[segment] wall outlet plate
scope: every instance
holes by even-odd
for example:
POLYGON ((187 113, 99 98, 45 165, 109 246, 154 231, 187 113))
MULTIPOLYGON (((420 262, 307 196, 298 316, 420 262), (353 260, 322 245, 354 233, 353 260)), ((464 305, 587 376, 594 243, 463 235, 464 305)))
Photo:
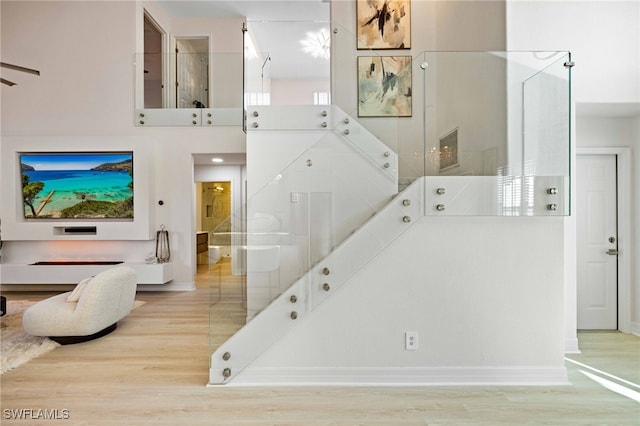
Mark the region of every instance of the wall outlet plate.
POLYGON ((417 350, 418 348, 418 333, 414 331, 412 332, 406 332, 405 335, 405 349, 408 350, 417 350))

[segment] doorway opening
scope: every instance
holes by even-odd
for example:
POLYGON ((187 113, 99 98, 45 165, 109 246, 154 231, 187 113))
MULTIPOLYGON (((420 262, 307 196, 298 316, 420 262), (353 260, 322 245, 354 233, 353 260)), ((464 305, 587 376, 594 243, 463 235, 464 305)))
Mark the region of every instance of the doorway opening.
POLYGON ((618 261, 617 190, 617 159, 615 155, 583 155, 578 157, 577 166, 577 175, 578 189, 577 193, 578 289, 578 328, 582 330, 618 330, 618 261))
POLYGON ((206 234, 206 238, 200 237, 201 243, 197 250, 198 257, 197 261, 198 265, 206 265, 210 267, 216 264, 224 257, 230 257, 231 235, 231 181, 210 181, 208 182, 196 182, 197 205, 197 235, 206 234), (202 244, 206 240, 207 244, 206 249, 202 244))
POLYGON ((145 10, 144 15, 144 108, 163 108, 165 101, 164 96, 165 80, 164 69, 165 57, 163 48, 166 35, 162 29, 150 15, 145 10))
POLYGON ((631 332, 631 252, 632 248, 631 215, 631 154, 629 148, 577 148, 576 176, 577 286, 577 328, 581 330, 617 330, 627 333, 631 332))
POLYGON ((209 39, 206 35, 201 37, 175 37, 175 72, 176 78, 175 85, 176 89, 175 96, 176 101, 175 108, 207 108, 210 106, 209 89, 210 78, 209 77, 210 68, 209 63, 209 39))

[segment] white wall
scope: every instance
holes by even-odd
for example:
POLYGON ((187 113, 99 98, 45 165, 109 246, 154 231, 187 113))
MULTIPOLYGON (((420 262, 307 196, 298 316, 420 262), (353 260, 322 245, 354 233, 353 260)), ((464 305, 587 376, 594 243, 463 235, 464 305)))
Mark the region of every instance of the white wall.
POLYGON ((572 59, 576 64, 573 70, 574 101, 578 103, 589 102, 601 103, 630 102, 636 103, 640 101, 640 80, 637 73, 640 68, 640 3, 636 1, 531 1, 507 0, 507 50, 567 50, 572 52, 572 59))
MULTIPOLYGON (((152 208, 150 219, 154 227, 165 224, 171 236, 172 260, 175 278, 166 288, 194 288, 195 249, 192 153, 213 152, 224 153, 245 151, 244 135, 239 127, 157 128, 134 127, 134 55, 142 50, 142 4, 137 2, 17 1, 2 1, 2 61, 40 69, 41 77, 4 73, 3 77, 16 81, 19 86, 1 88, 2 116, 2 136, 21 136, 25 142, 24 149, 29 149, 29 137, 50 137, 56 140, 69 136, 84 138, 86 149, 106 148, 102 145, 103 136, 149 142, 155 159, 154 172, 155 191, 150 196, 152 208), (159 200, 165 201, 163 206, 157 205, 159 200)), ((142 259, 155 246, 153 240, 137 243, 128 241, 83 243, 83 254, 89 257, 107 251, 128 260, 142 259)), ((15 258, 28 251, 31 256, 46 258, 55 250, 57 257, 72 256, 78 252, 71 243, 49 243, 43 241, 31 243, 7 243, 3 249, 3 257, 15 258)), ((225 52, 242 52, 241 30, 218 33, 219 21, 213 20, 209 26, 214 37, 226 46, 225 52)), ((238 94, 242 92, 241 75, 227 82, 227 90, 238 94)), ((156 17, 166 31, 171 31, 171 22, 160 13, 156 17)), ((236 18, 229 26, 233 29, 241 20, 236 18)), ((3 157, 0 162, 13 161, 3 157)))
POLYGON ((330 93, 330 84, 329 80, 311 79, 271 79, 270 85, 271 95, 271 105, 314 105, 314 92, 319 92, 330 93))
POLYGON ((275 381, 330 382, 332 377, 337 382, 358 384, 364 381, 383 383, 454 383, 458 381, 495 383, 506 378, 505 370, 514 373, 524 383, 524 373, 533 381, 562 382, 564 377, 564 334, 561 326, 563 313, 563 267, 562 244, 549 244, 563 229, 562 218, 448 218, 425 217, 416 223, 312 312, 305 314, 296 328, 272 346, 255 362, 237 377, 239 381, 255 382, 267 375, 275 381), (417 351, 405 351, 405 334, 408 330, 418 332, 417 351))
MULTIPOLYGON (((640 68, 640 1, 558 1, 550 2, 509 0, 507 4, 507 46, 509 50, 570 50, 575 66, 572 70, 572 91, 573 107, 577 110, 575 143, 577 147, 602 147, 626 144, 636 147, 640 144, 637 118, 629 117, 627 124, 604 117, 640 109, 640 80, 638 76, 640 68), (602 119, 593 119, 594 110, 602 119)), ((575 275, 572 275, 573 282, 565 282, 568 287, 566 330, 568 336, 575 336, 576 316, 575 275)), ((636 270, 633 279, 632 293, 634 309, 632 313, 632 320, 638 333, 640 281, 636 270)), ((568 264, 575 263, 575 241, 568 239, 565 254, 568 264)), ((637 198, 634 204, 632 229, 638 229, 639 210, 637 198)), ((637 148, 633 152, 634 157, 632 174, 637 185, 638 165, 637 148)), ((567 218, 567 227, 575 236, 575 218, 567 218)), ((638 243, 636 234, 636 251, 631 254, 636 259, 638 243)))

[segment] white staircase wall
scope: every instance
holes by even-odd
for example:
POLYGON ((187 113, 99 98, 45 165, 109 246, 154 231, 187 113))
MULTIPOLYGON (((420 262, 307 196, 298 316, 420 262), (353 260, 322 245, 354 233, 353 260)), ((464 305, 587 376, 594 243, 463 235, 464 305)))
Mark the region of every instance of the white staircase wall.
POLYGON ((559 217, 508 218, 494 217, 442 217, 424 216, 315 309, 298 320, 295 328, 276 342, 255 361, 235 377, 229 385, 282 384, 377 384, 422 385, 447 384, 566 384, 567 379, 564 364, 563 297, 563 219, 559 217), (418 332, 418 350, 405 351, 405 333, 409 331, 418 332))

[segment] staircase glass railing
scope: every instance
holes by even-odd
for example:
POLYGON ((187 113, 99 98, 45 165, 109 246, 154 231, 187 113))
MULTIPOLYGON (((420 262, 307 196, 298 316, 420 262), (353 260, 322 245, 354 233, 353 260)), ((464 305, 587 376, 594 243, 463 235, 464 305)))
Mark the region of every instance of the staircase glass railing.
MULTIPOLYGON (((247 202, 241 213, 220 224, 210 235, 210 243, 230 243, 231 269, 245 275, 244 280, 231 278, 242 286, 241 295, 247 315, 238 326, 250 321, 301 278, 389 202, 397 194, 397 180, 390 176, 389 170, 366 155, 341 132, 318 124, 319 120, 329 120, 332 111, 323 106, 317 107, 299 107, 285 114, 280 111, 274 124, 269 114, 280 107, 255 108, 256 115, 250 113, 249 127, 247 133, 247 202), (285 130, 276 122, 284 119, 297 124, 294 129, 285 130)), ((212 315, 224 308, 218 301, 221 287, 221 300, 225 301, 226 285, 223 277, 221 285, 211 285, 212 315)), ((218 342, 217 327, 212 323, 212 349, 218 342)), ((389 159, 381 152, 379 157, 389 159)))
POLYGON ((414 99, 424 113, 424 157, 427 180, 427 214, 442 215, 549 216, 570 215, 570 76, 572 64, 569 52, 425 52, 413 59, 420 77, 415 80, 421 84, 422 97, 414 99))
MULTIPOLYGON (((572 61, 567 51, 528 52, 422 52, 417 55, 408 49, 383 50, 367 48, 370 40, 353 19, 341 19, 351 15, 350 10, 335 10, 332 16, 332 83, 334 104, 346 111, 363 127, 397 154, 398 179, 401 190, 418 177, 427 175, 427 197, 434 195, 427 205, 427 214, 446 215, 549 216, 570 214, 570 90, 572 61)), ((335 8, 348 8, 345 4, 335 8)))
MULTIPOLYGON (((335 285, 322 279, 336 270, 366 263, 380 250, 355 250, 366 245, 367 238, 384 245, 393 240, 383 222, 367 227, 396 201, 419 210, 399 217, 389 217, 393 226, 411 222, 424 215, 552 216, 569 214, 570 102, 571 59, 567 52, 424 52, 414 56, 357 48, 354 34, 332 23, 332 106, 288 105, 249 105, 246 112, 247 140, 247 202, 241 219, 245 225, 242 243, 231 248, 246 272, 246 322, 258 317, 216 350, 212 358, 211 383, 223 383, 251 362, 300 317, 314 309, 323 298, 313 294, 325 284, 335 285), (420 201, 393 196, 420 177, 420 185, 409 186, 411 194, 421 190, 420 201), (353 266, 331 256, 340 250, 348 250, 353 266)), ((278 91, 272 85, 272 101, 278 91)))

